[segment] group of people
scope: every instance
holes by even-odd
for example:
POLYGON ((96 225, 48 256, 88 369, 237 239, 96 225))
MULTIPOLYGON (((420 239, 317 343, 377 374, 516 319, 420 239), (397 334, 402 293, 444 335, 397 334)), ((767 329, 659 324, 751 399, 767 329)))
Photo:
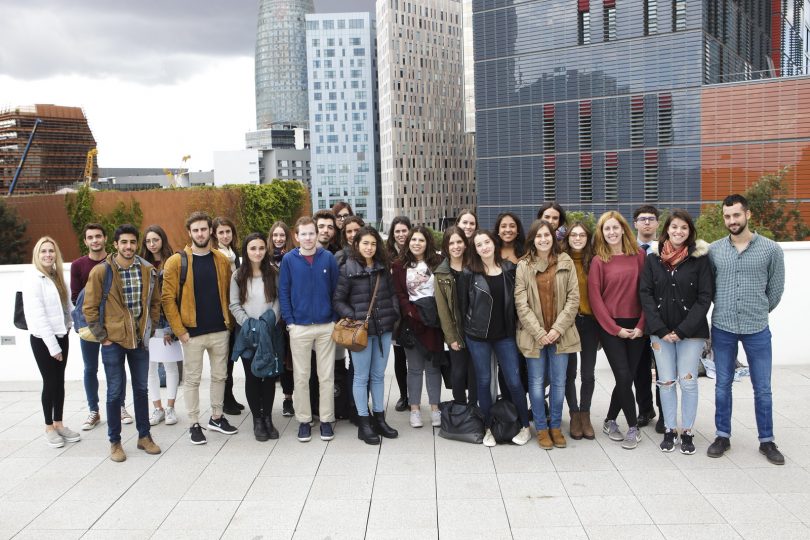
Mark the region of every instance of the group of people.
POLYGON ((784 287, 784 262, 780 246, 749 229, 750 210, 744 197, 732 194, 723 201, 723 216, 729 235, 709 245, 700 239, 688 211, 672 209, 660 228, 658 209, 645 205, 634 211, 635 235, 623 215, 613 210, 600 215, 592 231, 585 221, 570 221, 559 203, 544 204, 526 232, 515 212, 500 213, 491 231, 480 227, 474 211, 464 209, 436 247, 432 231, 401 216, 392 221, 386 241, 344 202, 298 219, 293 230, 279 221, 269 231, 249 233, 238 250, 236 226, 229 220, 195 212, 185 221, 190 243, 174 254, 161 226, 148 226, 138 255, 140 232, 129 224, 115 229, 112 255, 105 252, 106 237, 100 224, 87 224, 83 239, 90 252, 71 266, 71 296, 62 278, 62 259, 55 241, 47 236, 37 242, 23 298, 33 351, 44 380, 42 399, 48 445, 59 447, 81 437, 61 423, 72 303, 78 300, 89 331, 81 341, 89 415, 82 430, 99 425, 97 360, 100 347, 108 386, 106 410, 112 460, 124 461, 120 424, 133 421, 125 408, 125 359, 129 364, 139 450, 161 452, 149 433, 152 425, 178 422, 174 409, 181 360, 191 443, 205 444, 205 429, 229 435, 237 432, 223 413, 239 415, 241 406, 233 395, 232 362, 241 358, 245 373, 245 391, 257 441, 279 438, 271 417, 278 378, 284 391, 283 416, 296 416, 299 442, 310 441, 316 415, 322 441, 335 437, 335 371, 347 368, 358 438, 370 445, 398 435, 385 418, 384 375, 392 345, 399 397, 394 410, 408 411, 411 428, 422 428, 423 380, 426 386, 431 426, 441 426, 442 369, 449 370, 454 402, 478 406, 487 426, 482 443, 493 447, 497 442, 491 430, 493 403, 502 398, 514 404, 521 427, 511 442, 522 445, 531 440, 530 421, 541 449, 564 448, 563 403, 568 402, 569 437, 595 439, 591 411, 597 350, 602 347, 616 380, 601 430, 627 450, 638 447, 641 428, 654 418, 651 365, 654 357, 661 451, 695 454, 693 426, 697 415, 699 362, 710 338, 716 370, 716 437, 706 454, 720 458, 731 446, 731 393, 738 343, 742 343, 749 361, 761 451, 772 464, 785 463, 774 441, 770 382, 771 350, 768 314, 779 303, 784 287), (367 323, 368 344, 352 353, 332 339, 336 320, 343 318, 367 323), (210 419, 200 424, 199 388, 205 352, 210 360, 210 419), (157 362, 165 367, 168 406, 162 407, 157 362), (628 428, 623 432, 616 419, 622 411, 628 428))

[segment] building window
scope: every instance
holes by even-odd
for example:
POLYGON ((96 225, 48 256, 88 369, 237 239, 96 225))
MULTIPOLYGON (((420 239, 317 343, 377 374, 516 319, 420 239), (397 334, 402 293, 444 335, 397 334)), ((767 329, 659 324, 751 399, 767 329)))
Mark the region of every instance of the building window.
POLYGON ((590 11, 589 0, 578 0, 578 43, 581 45, 590 43, 590 11))
POLYGON ((364 20, 362 19, 350 19, 349 22, 349 28, 352 29, 363 29, 364 27, 364 20))
POLYGON ((605 155, 604 167, 605 187, 605 202, 618 202, 618 152, 606 152, 605 155))
POLYGON ((613 41, 617 39, 616 34, 616 15, 615 0, 605 0, 603 10, 603 19, 604 41, 613 41))
POLYGON ((672 110, 672 95, 668 93, 658 95, 658 133, 659 145, 671 145, 673 141, 672 110))
POLYGON ((686 0, 672 0, 672 32, 681 31, 686 30, 686 0))
POLYGON ((365 56, 365 48, 354 48, 353 51, 353 55, 356 56, 361 56, 359 57, 365 56))
POLYGON ((658 149, 644 150, 644 165, 643 192, 645 201, 658 201, 658 149))
POLYGON ((630 122, 630 143, 631 147, 639 147, 643 146, 644 140, 644 96, 632 96, 631 99, 630 122))
POLYGON ((584 153, 580 155, 580 198, 581 202, 591 202, 593 199, 593 171, 592 166, 593 158, 591 153, 584 153))
POLYGON ((554 155, 544 156, 543 179, 543 197, 545 201, 552 201, 556 199, 556 160, 554 155))
POLYGON ((549 152, 553 153, 555 150, 555 120, 554 116, 555 112, 555 108, 554 104, 545 104, 543 107, 543 148, 544 152, 549 152))
POLYGON ((310 20, 306 21, 306 26, 307 30, 318 30, 319 28, 319 21, 315 20, 310 20))
POLYGON ((327 20, 329 19, 321 21, 323 22, 323 29, 334 29, 334 20, 327 20))
POLYGON ((590 100, 579 102, 579 146, 580 150, 590 150, 592 147, 592 104, 590 100))
POLYGON ((657 0, 644 0, 644 35, 648 35, 657 33, 657 0))
POLYGON ((361 39, 358 37, 353 37, 349 39, 349 44, 352 46, 360 46, 361 44, 361 39))

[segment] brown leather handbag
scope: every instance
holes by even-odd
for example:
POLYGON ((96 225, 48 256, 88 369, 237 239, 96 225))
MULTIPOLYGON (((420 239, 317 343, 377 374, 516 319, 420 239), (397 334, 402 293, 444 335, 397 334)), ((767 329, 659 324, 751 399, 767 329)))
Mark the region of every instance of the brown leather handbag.
POLYGON ((353 352, 358 352, 364 350, 368 344, 368 322, 373 309, 379 284, 380 278, 378 275, 365 320, 357 320, 344 317, 339 320, 335 325, 332 335, 332 339, 338 344, 353 352))

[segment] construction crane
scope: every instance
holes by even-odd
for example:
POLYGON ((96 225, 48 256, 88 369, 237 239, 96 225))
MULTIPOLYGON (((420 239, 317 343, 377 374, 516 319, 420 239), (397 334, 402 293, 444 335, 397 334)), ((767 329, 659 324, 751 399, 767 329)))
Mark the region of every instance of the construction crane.
POLYGON ((37 118, 34 123, 34 125, 15 173, 7 195, 11 196, 14 190, 31 146, 33 140, 38 127, 42 123, 41 119, 37 118))
POLYGON ((84 184, 89 187, 92 181, 93 175, 94 158, 98 155, 98 151, 96 147, 87 152, 86 163, 84 171, 84 184))
POLYGON ((171 187, 184 187, 182 180, 184 166, 187 161, 191 159, 191 155, 184 155, 181 160, 181 164, 180 168, 178 168, 176 173, 170 169, 164 167, 164 174, 168 177, 171 187))

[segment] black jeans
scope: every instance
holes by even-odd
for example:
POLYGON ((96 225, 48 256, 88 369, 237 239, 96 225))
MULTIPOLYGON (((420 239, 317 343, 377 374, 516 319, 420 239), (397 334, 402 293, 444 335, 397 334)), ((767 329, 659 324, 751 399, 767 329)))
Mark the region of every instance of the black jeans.
POLYGON ((652 366, 653 356, 649 336, 645 336, 641 339, 645 345, 641 355, 634 379, 634 386, 639 412, 647 412, 653 408, 652 393, 652 366))
POLYGON ((287 395, 291 396, 293 394, 294 386, 294 382, 293 375, 292 371, 285 368, 280 375, 280 381, 282 390, 285 396, 287 395))
POLYGON ((41 401, 46 425, 52 425, 54 421, 61 422, 63 418, 63 412, 65 393, 64 385, 66 364, 68 356, 69 342, 67 335, 56 339, 62 351, 63 360, 59 361, 52 357, 47 346, 42 339, 31 335, 30 342, 35 359, 43 380, 43 387, 41 395, 41 401))
POLYGON ((400 397, 407 398, 407 363, 405 349, 399 345, 393 345, 394 359, 394 368, 396 381, 400 392, 400 397))
POLYGON ((249 408, 254 418, 261 418, 263 415, 270 416, 272 410, 275 394, 276 382, 279 377, 270 377, 260 378, 255 376, 251 371, 252 359, 247 359, 242 358, 242 362, 245 374, 245 392, 249 408))
POLYGON ((579 354, 580 362, 580 376, 581 382, 580 397, 578 402, 576 387, 577 363, 577 353, 570 353, 568 357, 568 364, 566 376, 566 388, 565 392, 567 404, 571 412, 589 412, 595 385, 595 366, 599 341, 600 326, 593 316, 587 315, 576 315, 576 325, 580 338, 582 350, 579 354))
POLYGON ((233 375, 234 363, 230 359, 234 348, 236 329, 234 329, 229 335, 228 357, 226 362, 227 368, 227 377, 225 382, 224 401, 223 400, 224 405, 232 405, 236 403, 236 400, 233 394, 233 386, 234 382, 233 375))
MULTIPOLYGON (((623 339, 612 335, 600 328, 600 339, 615 378, 615 386, 612 393, 610 404, 606 418, 610 420, 615 420, 620 410, 623 411, 629 427, 635 427, 637 423, 637 415, 635 398, 633 392, 633 383, 644 347, 648 346, 643 338, 633 339, 623 339)), ((634 328, 639 319, 614 319, 621 328, 634 328)))
POLYGON ((458 351, 450 349, 449 353, 451 364, 451 379, 453 398, 456 403, 466 404, 469 396, 469 402, 473 404, 477 403, 477 385, 474 366, 470 357, 469 353, 465 348, 458 351))

